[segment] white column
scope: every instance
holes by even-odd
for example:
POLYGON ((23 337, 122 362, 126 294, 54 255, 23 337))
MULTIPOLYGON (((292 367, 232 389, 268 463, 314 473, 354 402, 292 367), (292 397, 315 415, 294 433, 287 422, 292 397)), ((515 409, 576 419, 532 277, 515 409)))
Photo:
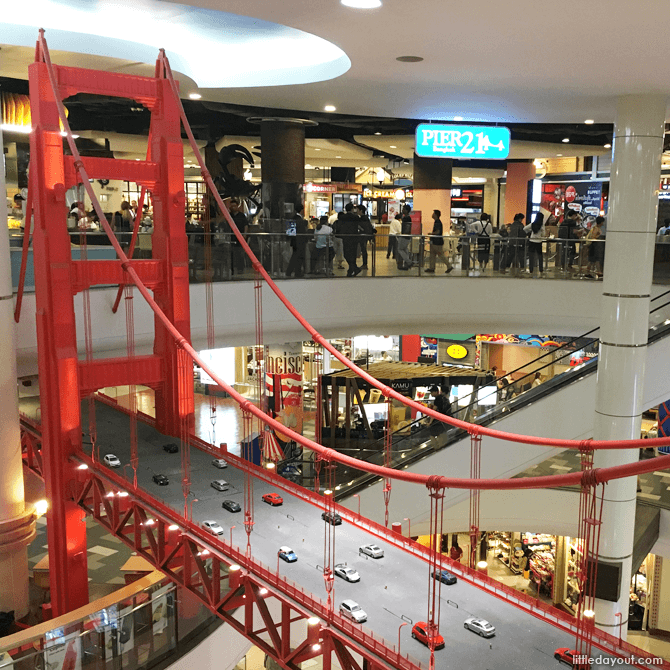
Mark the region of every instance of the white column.
MULTIPOLYGON (((606 241, 602 310, 601 340, 598 367, 594 437, 600 440, 636 439, 640 437, 643 386, 644 382, 654 247, 666 105, 666 96, 623 96, 618 102, 614 134, 606 241)), ((606 486, 600 542, 600 561, 621 566, 619 601, 596 600, 596 626, 617 636, 621 625, 622 639, 626 638, 635 517, 637 481, 635 477, 610 483, 606 486)), ((596 452, 594 463, 599 468, 634 462, 639 458, 639 450, 596 452)))
MULTIPOLYGON (((0 471, 0 611, 14 611, 17 620, 28 614, 29 594, 29 580, 27 556, 27 545, 35 536, 35 518, 32 509, 26 511, 21 451, 17 387, 14 309, 12 297, 11 268, 6 208, 4 202, 6 191, 4 161, 0 168, 0 195, 3 201, 0 218, 0 471)), ((2 145, 2 133, 0 129, 0 148, 2 145)))

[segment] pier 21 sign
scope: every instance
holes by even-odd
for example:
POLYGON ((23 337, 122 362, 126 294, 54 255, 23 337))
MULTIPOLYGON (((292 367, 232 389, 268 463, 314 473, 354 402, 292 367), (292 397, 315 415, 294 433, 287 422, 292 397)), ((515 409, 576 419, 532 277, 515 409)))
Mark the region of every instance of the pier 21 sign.
POLYGON ((429 124, 424 124, 417 125, 416 132, 415 153, 421 157, 437 157, 469 159, 504 159, 508 157, 510 149, 510 132, 508 128, 501 127, 429 124))

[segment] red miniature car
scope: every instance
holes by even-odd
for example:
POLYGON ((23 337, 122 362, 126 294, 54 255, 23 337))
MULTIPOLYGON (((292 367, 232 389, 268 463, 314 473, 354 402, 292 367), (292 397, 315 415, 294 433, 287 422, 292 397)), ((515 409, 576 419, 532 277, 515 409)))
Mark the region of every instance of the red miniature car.
POLYGON ((272 492, 274 493, 267 493, 262 496, 262 500, 267 503, 273 506, 278 506, 283 504, 283 499, 278 493, 272 492))
POLYGON ((554 654, 554 658, 563 663, 576 668, 582 669, 591 668, 590 663, 587 662, 579 663, 580 659, 576 650, 565 647, 565 648, 557 648, 554 654))
MULTIPOLYGON (((427 631, 427 624, 421 621, 414 624, 411 634, 413 638, 418 640, 427 646, 429 646, 429 639, 427 631)), ((435 649, 439 649, 444 648, 445 644, 443 636, 438 633, 433 638, 435 645, 435 649)))

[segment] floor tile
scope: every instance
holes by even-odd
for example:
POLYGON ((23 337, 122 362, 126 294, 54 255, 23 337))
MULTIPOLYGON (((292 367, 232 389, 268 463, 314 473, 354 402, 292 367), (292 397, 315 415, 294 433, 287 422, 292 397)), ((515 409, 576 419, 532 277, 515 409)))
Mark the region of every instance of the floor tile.
POLYGON ((106 547, 101 546, 97 545, 89 548, 88 551, 90 553, 97 554, 103 556, 110 556, 119 552, 115 549, 113 549, 106 547))

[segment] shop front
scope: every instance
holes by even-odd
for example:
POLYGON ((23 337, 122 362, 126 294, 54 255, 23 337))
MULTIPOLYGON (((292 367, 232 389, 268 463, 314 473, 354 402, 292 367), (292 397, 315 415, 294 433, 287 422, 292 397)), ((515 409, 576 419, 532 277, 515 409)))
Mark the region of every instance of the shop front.
POLYGON ((353 183, 339 182, 317 183, 309 182, 304 185, 303 191, 305 196, 305 218, 318 218, 329 215, 331 211, 342 212, 346 204, 350 202, 357 205, 361 203, 362 185, 353 183))

